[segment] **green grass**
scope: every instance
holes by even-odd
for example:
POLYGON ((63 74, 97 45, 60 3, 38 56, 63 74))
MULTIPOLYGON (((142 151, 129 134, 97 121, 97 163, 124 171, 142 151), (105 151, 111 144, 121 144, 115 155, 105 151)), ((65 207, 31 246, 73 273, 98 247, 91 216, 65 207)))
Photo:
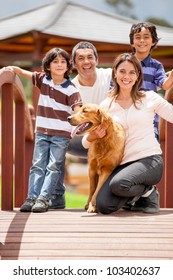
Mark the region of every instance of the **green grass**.
POLYGON ((84 208, 87 201, 87 196, 85 195, 78 194, 70 192, 65 191, 67 192, 65 193, 66 201, 66 208, 82 208, 82 209, 84 208))

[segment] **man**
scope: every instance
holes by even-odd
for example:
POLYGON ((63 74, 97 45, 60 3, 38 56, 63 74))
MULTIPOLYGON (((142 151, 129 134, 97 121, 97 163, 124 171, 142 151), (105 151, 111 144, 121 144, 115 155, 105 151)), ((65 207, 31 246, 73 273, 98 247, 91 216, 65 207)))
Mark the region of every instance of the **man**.
MULTIPOLYGON (((83 41, 75 45, 72 51, 72 59, 73 65, 76 69, 78 73, 76 77, 71 81, 78 89, 83 102, 83 104, 90 103, 100 104, 102 100, 106 97, 110 88, 112 75, 112 68, 103 69, 97 67, 98 63, 98 55, 97 51, 95 47, 92 43, 88 42, 84 42, 83 41)), ((69 147, 67 151, 68 153, 76 156, 82 158, 87 158, 87 149, 84 149, 81 142, 82 138, 83 137, 77 136, 70 140, 69 147)), ((54 193, 51 200, 49 204, 49 208, 56 209, 56 206, 59 202, 59 197, 54 193)), ((61 180, 63 182, 65 170, 64 171, 61 180)))
MULTIPOLYGON (((106 97, 110 88, 111 79, 112 75, 112 69, 110 68, 105 69, 97 67, 98 63, 98 55, 97 51, 95 47, 92 43, 88 42, 84 42, 83 41, 75 45, 72 51, 72 58, 73 66, 77 69, 78 75, 71 81, 78 89, 82 98, 83 104, 90 103, 100 104, 102 100, 106 97)), ((68 150, 69 153, 80 157, 87 157, 87 150, 82 147, 81 140, 82 137, 76 135, 70 142, 68 150)))

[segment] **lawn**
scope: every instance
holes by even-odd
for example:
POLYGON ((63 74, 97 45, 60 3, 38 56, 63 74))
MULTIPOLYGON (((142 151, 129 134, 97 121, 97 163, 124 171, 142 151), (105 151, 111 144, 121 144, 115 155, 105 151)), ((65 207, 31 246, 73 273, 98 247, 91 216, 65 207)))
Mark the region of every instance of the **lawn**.
POLYGON ((66 195, 65 193, 66 199, 66 208, 81 208, 83 209, 87 201, 87 196, 85 195, 78 194, 66 191, 66 195))

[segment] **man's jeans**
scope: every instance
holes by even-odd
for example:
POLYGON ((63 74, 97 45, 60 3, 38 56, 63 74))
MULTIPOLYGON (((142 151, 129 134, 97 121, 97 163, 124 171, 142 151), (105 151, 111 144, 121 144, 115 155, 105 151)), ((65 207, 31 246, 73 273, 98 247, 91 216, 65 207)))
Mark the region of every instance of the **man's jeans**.
POLYGON ((70 139, 66 137, 45 135, 43 134, 37 133, 35 139, 34 155, 33 156, 32 166, 30 170, 29 184, 28 197, 32 198, 44 197, 48 200, 53 192, 55 194, 55 187, 57 192, 59 187, 59 194, 64 194, 65 188, 61 181, 65 163, 65 157, 66 153, 69 143, 70 139), (60 181, 60 184, 57 183, 60 181))

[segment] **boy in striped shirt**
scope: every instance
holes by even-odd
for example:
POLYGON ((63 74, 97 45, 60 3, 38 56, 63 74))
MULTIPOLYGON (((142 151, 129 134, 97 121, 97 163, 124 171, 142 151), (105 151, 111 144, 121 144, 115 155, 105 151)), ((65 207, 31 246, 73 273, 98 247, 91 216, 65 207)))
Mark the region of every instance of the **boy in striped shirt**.
POLYGON ((66 152, 68 147, 71 136, 71 132, 72 126, 68 123, 67 118, 74 111, 76 112, 82 104, 82 100, 78 91, 69 78, 70 71, 72 67, 69 54, 65 50, 58 48, 54 48, 47 53, 43 59, 42 64, 44 72, 31 72, 20 68, 16 66, 7 67, 18 75, 32 80, 33 84, 40 89, 40 94, 37 107, 35 135, 35 143, 32 164, 30 171, 28 191, 28 195, 24 203, 20 208, 20 211, 25 212, 44 212, 48 211, 49 201, 56 188, 60 197, 59 202, 59 208, 65 208, 65 200, 64 196, 65 188, 62 182, 62 177, 61 175, 64 169, 66 152))

